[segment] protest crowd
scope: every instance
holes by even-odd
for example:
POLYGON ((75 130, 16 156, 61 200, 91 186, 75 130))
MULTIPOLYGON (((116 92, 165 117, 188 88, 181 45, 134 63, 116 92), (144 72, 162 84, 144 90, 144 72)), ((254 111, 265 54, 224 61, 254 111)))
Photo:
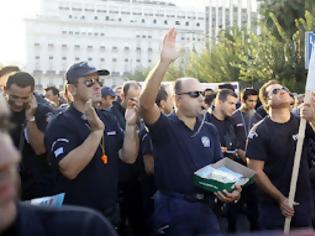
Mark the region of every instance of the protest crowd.
POLYGON ((170 235, 217 235, 265 232, 272 230, 282 232, 286 216, 291 218, 291 229, 312 229, 315 225, 314 209, 315 177, 315 94, 306 102, 275 80, 269 80, 258 90, 254 88, 243 88, 238 95, 231 84, 222 84, 218 90, 204 89, 197 78, 179 78, 173 83, 163 83, 163 79, 170 66, 181 54, 181 48, 176 43, 176 30, 172 27, 164 37, 159 61, 148 74, 144 84, 134 81, 125 81, 122 85, 112 88, 106 86, 106 77, 111 73, 104 69, 98 69, 86 62, 75 63, 69 67, 64 76, 66 82, 64 91, 60 91, 55 87, 48 87, 41 93, 35 90, 35 80, 33 76, 15 66, 5 66, 0 71, 0 235, 109 235, 132 236, 170 235), (234 165, 254 173, 253 180, 247 184, 236 182, 229 190, 221 189, 210 191, 195 184, 196 171, 225 159, 232 161, 234 165), (301 118, 307 120, 293 206, 289 201, 290 184, 301 118), (32 205, 30 200, 57 195, 64 192, 62 207, 32 205))

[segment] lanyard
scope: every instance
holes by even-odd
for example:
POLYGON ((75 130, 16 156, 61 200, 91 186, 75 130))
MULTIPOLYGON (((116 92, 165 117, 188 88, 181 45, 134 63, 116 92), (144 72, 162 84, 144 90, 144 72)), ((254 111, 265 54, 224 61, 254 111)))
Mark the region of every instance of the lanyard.
POLYGON ((101 159, 104 165, 108 164, 108 157, 105 152, 105 147, 104 134, 101 140, 100 146, 102 151, 102 154, 101 159))

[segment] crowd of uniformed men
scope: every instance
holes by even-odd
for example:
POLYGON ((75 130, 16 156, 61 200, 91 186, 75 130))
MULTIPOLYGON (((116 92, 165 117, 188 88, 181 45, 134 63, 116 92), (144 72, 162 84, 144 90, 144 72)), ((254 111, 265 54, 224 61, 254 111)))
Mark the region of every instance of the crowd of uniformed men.
MULTIPOLYGON (((62 94, 56 87, 47 87, 43 96, 35 92, 35 81, 32 76, 16 67, 4 67, 0 72, 2 84, 0 88, 9 108, 10 118, 0 113, 0 129, 7 129, 16 148, 22 157, 17 169, 20 176, 17 187, 21 201, 65 192, 64 204, 91 208, 104 215, 119 235, 209 235, 225 232, 232 233, 243 229, 239 228, 245 221, 250 231, 257 231, 283 228, 285 217, 292 217, 291 228, 312 227, 314 216, 315 168, 313 164, 315 156, 315 112, 315 95, 309 103, 303 103, 285 87, 275 80, 268 81, 258 91, 253 88, 244 88, 239 97, 230 84, 225 84, 218 90, 204 89, 197 78, 179 78, 173 83, 161 83, 169 67, 181 54, 181 50, 176 44, 176 29, 171 29, 165 35, 159 62, 149 73, 143 87, 137 81, 128 81, 113 90, 103 85, 103 79, 110 73, 106 70, 98 70, 84 61, 73 65, 65 72, 66 86, 62 94), (222 191, 214 193, 207 192, 193 185, 193 172, 205 166, 216 162, 225 156, 254 170, 256 183, 247 187, 235 186, 232 192, 222 191), (288 204, 288 197, 300 118, 307 120, 303 150, 300 166, 295 200, 293 207, 288 204), (258 99, 262 105, 256 110, 258 99)), ((4 180, 5 159, 0 156, 0 211, 3 207, 6 190, 1 184, 4 180)), ((0 231, 12 232, 12 224, 2 226, 0 213, 0 231)), ((6 105, 0 102, 0 110, 4 111, 6 105)))

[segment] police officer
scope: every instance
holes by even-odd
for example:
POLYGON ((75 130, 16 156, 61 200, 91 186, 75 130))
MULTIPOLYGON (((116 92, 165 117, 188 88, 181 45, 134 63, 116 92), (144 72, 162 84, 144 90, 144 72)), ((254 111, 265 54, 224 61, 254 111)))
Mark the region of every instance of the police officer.
MULTIPOLYGON (((313 205, 312 194, 310 185, 308 159, 308 140, 315 140, 315 134, 310 125, 306 126, 304 145, 301 160, 295 198, 296 202, 292 208, 288 202, 288 197, 290 189, 290 184, 295 154, 299 125, 299 119, 292 115, 290 111, 290 104, 292 100, 288 89, 275 81, 269 81, 262 86, 260 90, 262 101, 270 116, 265 118, 254 126, 251 130, 248 136, 248 144, 246 154, 250 160, 249 165, 256 173, 256 180, 257 184, 260 189, 259 198, 259 216, 261 227, 268 230, 275 229, 283 229, 285 217, 292 217, 291 228, 310 227, 313 213, 313 205)), ((301 117, 311 122, 314 128, 315 121, 314 108, 309 104, 305 104, 301 110, 301 117)))
POLYGON ((23 156, 20 166, 20 171, 22 187, 22 199, 27 200, 38 197, 46 196, 54 193, 54 175, 50 165, 49 165, 44 144, 44 131, 49 120, 53 114, 53 109, 50 107, 38 102, 33 93, 35 85, 35 80, 31 75, 25 72, 16 72, 8 77, 6 83, 5 92, 7 96, 9 105, 11 112, 11 122, 15 126, 9 131, 15 145, 19 150, 23 156))
MULTIPOLYGON (((170 64, 179 56, 180 50, 175 47, 176 35, 176 30, 173 28, 167 32, 164 38, 160 61, 157 65, 149 74, 140 98, 140 104, 144 120, 147 123, 153 144, 153 149, 155 160, 155 175, 157 186, 159 192, 156 196, 154 217, 157 229, 167 231, 167 235, 194 235, 219 232, 219 226, 215 215, 205 200, 206 194, 194 186, 192 180, 194 171, 207 165, 215 162, 221 158, 221 153, 218 135, 215 128, 212 124, 206 122, 198 117, 202 114, 203 101, 202 88, 198 80, 191 78, 186 78, 180 79, 175 82, 175 100, 177 112, 168 117, 162 114, 155 102, 156 97, 159 90, 160 84, 170 64)), ((216 195, 220 200, 229 202, 236 200, 240 197, 240 188, 237 187, 232 193, 224 192, 217 192, 216 195)))
POLYGON ((17 196, 17 184, 18 180, 16 168, 19 161, 20 157, 9 136, 6 132, 9 127, 7 121, 9 110, 5 101, 0 93, 0 177, 0 235, 5 236, 17 235, 15 236, 29 235, 104 235, 112 236, 116 235, 109 223, 99 214, 88 209, 69 207, 62 207, 61 209, 45 208, 18 203, 16 202, 17 196))
POLYGON ((126 126, 124 135, 114 119, 110 116, 93 108, 92 102, 99 102, 101 98, 101 87, 99 83, 99 75, 107 75, 109 72, 105 70, 97 70, 85 62, 81 62, 73 65, 68 69, 65 75, 68 82, 68 88, 73 96, 74 100, 71 106, 52 120, 45 133, 45 144, 52 160, 58 170, 57 186, 59 190, 65 192, 65 203, 70 204, 91 207, 101 212, 110 219, 114 226, 118 224, 117 194, 118 174, 118 158, 130 164, 135 162, 138 152, 139 142, 136 127, 136 122, 138 119, 136 101, 129 101, 125 114, 126 122, 126 126))

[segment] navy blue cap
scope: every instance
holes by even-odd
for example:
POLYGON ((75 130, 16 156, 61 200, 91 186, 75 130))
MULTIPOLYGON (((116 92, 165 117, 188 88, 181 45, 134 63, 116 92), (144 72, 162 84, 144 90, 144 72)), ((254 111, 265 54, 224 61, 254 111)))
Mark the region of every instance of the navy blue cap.
POLYGON ((116 95, 114 91, 109 87, 104 87, 101 89, 101 93, 102 97, 109 96, 115 97, 116 95))
POLYGON ((94 73, 96 73, 103 76, 109 75, 109 71, 107 70, 98 70, 94 67, 87 64, 89 63, 86 62, 78 62, 80 63, 76 63, 69 67, 65 74, 65 77, 68 82, 68 83, 72 84, 76 82, 80 77, 84 77, 94 73))

